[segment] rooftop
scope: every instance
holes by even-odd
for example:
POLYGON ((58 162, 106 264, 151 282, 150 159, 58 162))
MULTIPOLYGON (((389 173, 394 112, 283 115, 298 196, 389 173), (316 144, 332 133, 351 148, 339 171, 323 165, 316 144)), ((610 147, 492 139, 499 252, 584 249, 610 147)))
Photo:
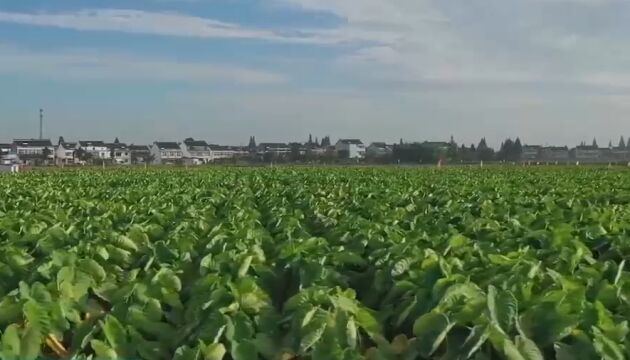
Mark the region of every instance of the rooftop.
POLYGON ((176 142, 154 142, 155 145, 161 150, 179 150, 180 148, 178 143, 176 142))
POLYGON ((52 147, 52 142, 48 139, 14 139, 13 144, 18 145, 16 146, 31 147, 52 147))
POLYGON ((261 143, 260 142, 259 147, 266 148, 285 148, 289 147, 289 145, 285 143, 261 143))
POLYGON ((111 149, 126 149, 129 147, 124 143, 110 143, 105 145, 111 149))
POLYGON ((339 142, 346 144, 353 144, 358 145, 363 144, 361 140, 357 139, 340 139, 339 142))
POLYGON ((95 146, 104 147, 105 145, 106 144, 102 141, 79 141, 80 146, 95 146))
POLYGON ((62 146, 69 149, 72 148, 76 148, 77 144, 77 142, 64 142, 60 144, 62 146))
POLYGON ((186 138, 188 139, 184 140, 184 144, 189 147, 207 147, 208 145, 206 141, 200 140, 195 140, 191 138, 186 138))

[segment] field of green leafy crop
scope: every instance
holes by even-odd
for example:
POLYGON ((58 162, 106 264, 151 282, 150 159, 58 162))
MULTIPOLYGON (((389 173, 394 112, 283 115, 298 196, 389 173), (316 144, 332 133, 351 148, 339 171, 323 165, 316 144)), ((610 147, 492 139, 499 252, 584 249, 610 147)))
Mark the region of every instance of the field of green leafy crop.
POLYGON ((630 253, 630 173, 622 170, 570 169, 529 170, 519 169, 415 170, 387 169, 287 169, 248 169, 50 172, 0 176, 0 354, 2 359, 66 358, 157 359, 281 359, 513 359, 622 359, 630 357, 630 273, 623 268, 630 253))

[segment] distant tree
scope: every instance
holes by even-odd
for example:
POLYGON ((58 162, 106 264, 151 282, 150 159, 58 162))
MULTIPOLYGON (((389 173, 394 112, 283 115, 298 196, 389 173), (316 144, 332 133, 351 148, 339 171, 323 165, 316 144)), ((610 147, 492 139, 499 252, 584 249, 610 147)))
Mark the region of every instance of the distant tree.
POLYGON ((155 155, 150 153, 147 153, 142 156, 143 161, 145 164, 149 164, 153 163, 155 159, 155 155))
POLYGON ((444 157, 445 154, 443 149, 438 149, 424 143, 408 143, 401 145, 396 145, 393 150, 393 158, 406 163, 418 163, 433 164, 444 157))
POLYGON ((499 151, 497 155, 498 160, 502 160, 504 161, 509 160, 510 155, 512 150, 513 143, 511 139, 509 138, 502 142, 499 148, 499 151))
POLYGON ((44 147, 43 151, 42 149, 41 159, 43 162, 47 164, 48 160, 49 160, 49 156, 52 154, 52 150, 47 147, 44 147))
POLYGON ((521 141, 519 137, 516 138, 514 145, 514 159, 517 161, 521 159, 523 149, 521 141))
POLYGON ((487 143, 485 137, 481 139, 477 147, 478 152, 480 150, 482 150, 488 148, 487 143))
POLYGON ((623 136, 621 136, 618 144, 618 148, 620 149, 624 149, 626 148, 626 144, 623 136))
POLYGON ((78 161, 86 162, 90 161, 92 158, 92 154, 84 150, 83 148, 78 148, 80 149, 75 150, 73 154, 73 156, 74 158, 80 160, 78 161))
POLYGON ((596 138, 594 138, 592 144, 592 145, 594 148, 598 148, 598 144, 597 143, 596 138))
POLYGON ((303 160, 303 158, 300 152, 302 145, 299 143, 291 143, 289 144, 290 148, 290 161, 299 161, 303 160))
POLYGON ((451 135, 449 143, 449 147, 447 153, 447 159, 452 162, 460 160, 459 157, 459 149, 457 144, 455 141, 453 136, 451 135))
POLYGON ((522 151, 522 145, 518 137, 516 141, 512 141, 510 137, 502 143, 498 153, 497 154, 497 159, 507 161, 519 161, 521 157, 522 151))
POLYGON ((255 136, 250 136, 248 147, 251 150, 255 149, 257 145, 256 144, 255 136))
POLYGON ((114 141, 114 144, 119 144, 120 142, 117 136, 114 141))
POLYGON ((494 157, 494 151, 492 148, 488 147, 485 137, 481 139, 476 151, 478 160, 487 161, 491 161, 494 157))

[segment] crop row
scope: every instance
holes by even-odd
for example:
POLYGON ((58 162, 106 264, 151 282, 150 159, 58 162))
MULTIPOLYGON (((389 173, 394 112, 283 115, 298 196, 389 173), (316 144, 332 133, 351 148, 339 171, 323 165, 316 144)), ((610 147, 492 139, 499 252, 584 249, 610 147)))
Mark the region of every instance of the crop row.
POLYGON ((91 357, 118 359, 436 359, 623 359, 629 356, 630 276, 624 268, 630 252, 630 179, 625 171, 480 169, 476 170, 288 169, 226 169, 195 171, 166 170, 109 172, 87 171, 39 173, 0 177, 0 304, 1 356, 5 359, 46 357, 84 359, 91 357))

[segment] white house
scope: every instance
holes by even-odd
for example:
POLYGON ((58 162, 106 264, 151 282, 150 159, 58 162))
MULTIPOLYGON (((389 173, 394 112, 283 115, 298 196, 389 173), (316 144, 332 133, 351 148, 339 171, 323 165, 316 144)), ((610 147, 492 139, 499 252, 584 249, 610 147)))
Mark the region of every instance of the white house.
POLYGON ((596 162, 600 161, 603 157, 604 149, 599 148, 595 146, 580 145, 571 150, 571 157, 576 160, 583 162, 596 162))
POLYGON ((195 140, 192 138, 186 138, 183 143, 180 144, 183 156, 186 161, 196 165, 203 164, 207 163, 212 161, 212 152, 209 146, 206 141, 200 140, 195 140))
POLYGON ((261 155, 268 154, 272 154, 276 156, 286 155, 291 152, 290 146, 285 143, 259 143, 257 152, 261 155))
POLYGON ((110 158, 110 150, 106 144, 102 141, 79 141, 79 146, 78 148, 90 154, 91 159, 96 160, 98 159, 103 160, 110 158))
POLYGON ((354 159, 359 159, 365 157, 366 149, 364 145, 361 140, 357 139, 340 139, 335 146, 337 152, 340 157, 354 159))
POLYGON ((129 165, 131 162, 131 155, 130 150, 126 144, 115 141, 116 142, 107 145, 109 149, 110 153, 110 157, 114 164, 123 165, 129 165))
POLYGON ((143 164, 150 161, 151 151, 149 146, 143 145, 132 145, 134 144, 128 146, 130 156, 130 160, 132 164, 143 164))
POLYGON ((0 144, 0 165, 9 165, 13 164, 14 160, 14 157, 12 153, 12 144, 0 144))
POLYGON ((366 151, 366 155, 372 157, 383 157, 391 155, 393 153, 393 149, 392 146, 385 144, 387 143, 381 142, 373 142, 367 147, 366 151))
POLYGON ((0 165, 11 165, 18 162, 17 156, 18 155, 13 152, 13 145, 11 144, 0 144, 0 165))
POLYGON ((529 161, 536 160, 540 159, 540 158, 542 154, 542 146, 538 145, 524 145, 522 148, 521 159, 524 161, 529 161))
POLYGON ((153 160, 155 164, 174 164, 183 161, 183 152, 180 146, 177 142, 154 142, 150 150, 154 158, 153 160))
POLYGON ((56 165, 64 165, 73 164, 78 161, 76 158, 76 151, 78 147, 78 143, 74 142, 65 142, 61 137, 57 146, 55 150, 55 161, 56 165))
POLYGON ((208 145, 211 152, 212 161, 242 157, 248 155, 249 153, 246 148, 227 146, 217 145, 211 144, 208 145))
POLYGON ((12 153, 17 155, 16 161, 22 164, 32 165, 42 163, 52 163, 54 160, 54 147, 49 139, 14 139, 12 146, 12 153))

